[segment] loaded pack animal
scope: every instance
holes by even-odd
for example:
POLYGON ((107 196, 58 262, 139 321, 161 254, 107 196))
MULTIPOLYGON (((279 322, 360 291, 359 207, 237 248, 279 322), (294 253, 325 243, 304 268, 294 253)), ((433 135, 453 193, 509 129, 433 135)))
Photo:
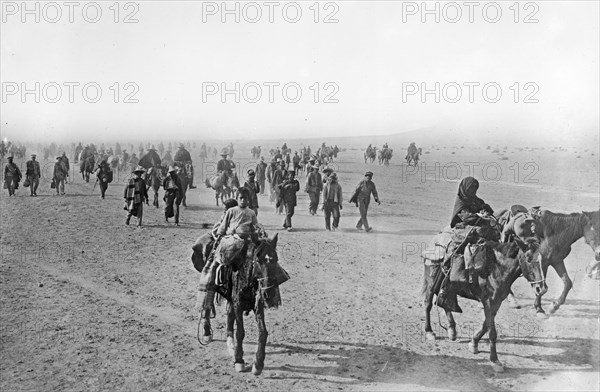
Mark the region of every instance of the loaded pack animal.
MULTIPOLYGON (((550 313, 556 312, 565 301, 568 294, 573 285, 564 263, 564 259, 570 254, 572 245, 583 237, 585 241, 594 251, 595 259, 595 265, 587 268, 596 268, 600 263, 600 211, 573 213, 569 214, 555 213, 537 208, 531 210, 539 226, 537 230, 541 238, 540 251, 544 276, 551 265, 563 282, 563 290, 558 299, 553 302, 550 313)), ((541 305, 541 299, 544 293, 536 295, 534 306, 539 317, 545 317, 545 312, 541 305)))
MULTIPOLYGON (((441 283, 448 276, 450 280, 446 288, 462 297, 478 301, 483 305, 485 319, 480 330, 474 334, 469 344, 471 352, 475 354, 479 353, 478 344, 483 336, 488 332, 490 343, 490 354, 489 359, 494 371, 499 372, 504 371, 504 367, 498 359, 496 348, 497 336, 495 321, 495 317, 503 301, 509 295, 511 286, 518 277, 522 275, 530 282, 536 295, 544 292, 545 283, 538 243, 534 241, 527 243, 521 241, 518 237, 514 237, 509 243, 500 243, 482 240, 473 246, 469 245, 471 264, 474 270, 472 280, 464 277, 471 272, 464 270, 464 256, 453 255, 452 267, 447 271, 440 263, 432 262, 425 257, 424 276, 422 292, 424 296, 425 312, 426 319, 425 323, 426 339, 435 341, 435 335, 431 327, 430 314, 434 296, 439 296, 441 283), (455 264, 463 267, 461 279, 452 279, 455 264)), ((456 339, 456 325, 450 308, 444 307, 448 323, 448 337, 452 340, 456 339)))
POLYGON ((205 185, 207 188, 211 188, 215 191, 215 195, 216 205, 219 206, 219 198, 223 204, 225 200, 236 196, 235 195, 240 186, 240 183, 236 172, 233 172, 230 176, 224 172, 211 176, 207 176, 205 180, 205 185))
POLYGON ((407 150, 407 154, 405 158, 407 162, 408 165, 411 166, 411 162, 414 162, 414 166, 417 166, 419 160, 420 150, 416 146, 414 142, 409 145, 409 146, 407 150))
MULTIPOLYGON (((279 291, 279 285, 288 280, 290 276, 278 265, 277 245, 279 235, 275 234, 271 239, 265 236, 254 236, 246 241, 239 255, 225 265, 220 265, 217 270, 216 292, 227 300, 227 349, 234 359, 236 372, 247 372, 251 370, 254 375, 260 375, 263 369, 268 332, 265 321, 265 308, 277 308, 281 303, 279 291), (258 330, 258 345, 255 357, 255 361, 252 365, 246 364, 243 358, 243 342, 245 335, 244 318, 250 311, 254 312, 258 330)), ((198 339, 201 344, 208 344, 212 339, 212 331, 209 317, 200 318, 198 329, 198 339), (199 337, 202 330, 203 336, 199 337)), ((211 268, 212 257, 207 256, 207 269, 211 268)), ((204 265, 194 265, 200 272, 204 265)))

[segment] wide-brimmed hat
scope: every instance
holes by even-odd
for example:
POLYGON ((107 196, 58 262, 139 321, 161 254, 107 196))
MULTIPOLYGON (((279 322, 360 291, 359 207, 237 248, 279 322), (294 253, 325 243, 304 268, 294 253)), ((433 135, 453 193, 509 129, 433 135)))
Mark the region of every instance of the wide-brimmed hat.
POLYGON ((56 159, 62 159, 62 156, 57 156, 56 159))
POLYGON ((178 169, 176 167, 172 166, 171 165, 168 169, 168 173, 175 172, 177 172, 178 169))
POLYGON ((255 175, 255 171, 253 169, 249 169, 247 172, 247 173, 249 176, 253 176, 255 175))
POLYGON ((222 156, 226 156, 228 155, 228 151, 224 149, 222 150, 220 155, 222 156))
POLYGON ((146 170, 141 166, 137 166, 132 172, 133 173, 145 173, 146 170))
POLYGON ((322 170, 324 171, 322 172, 327 173, 333 173, 333 169, 329 167, 326 168, 322 170))
POLYGON ((184 143, 180 143, 179 146, 179 148, 185 148, 185 147, 184 143))
POLYGON ((369 176, 372 177, 373 175, 374 174, 370 171, 367 171, 365 174, 365 176, 369 176))
POLYGON ((31 154, 32 159, 33 158, 37 157, 37 155, 35 154, 31 154))

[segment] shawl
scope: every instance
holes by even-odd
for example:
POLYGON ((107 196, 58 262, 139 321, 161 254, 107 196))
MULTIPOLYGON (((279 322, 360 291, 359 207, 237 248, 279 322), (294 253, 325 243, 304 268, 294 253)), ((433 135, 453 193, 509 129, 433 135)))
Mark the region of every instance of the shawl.
POLYGON ((132 212, 137 209, 137 205, 142 204, 147 197, 146 184, 144 180, 140 178, 133 178, 129 180, 129 181, 127 186, 125 190, 125 197, 127 202, 128 210, 132 212))
POLYGON ((476 213, 486 206, 485 202, 475 195, 479 187, 479 183, 474 177, 466 177, 460 183, 453 211, 450 225, 452 228, 461 221, 460 217, 458 215, 463 209, 473 213, 476 213))

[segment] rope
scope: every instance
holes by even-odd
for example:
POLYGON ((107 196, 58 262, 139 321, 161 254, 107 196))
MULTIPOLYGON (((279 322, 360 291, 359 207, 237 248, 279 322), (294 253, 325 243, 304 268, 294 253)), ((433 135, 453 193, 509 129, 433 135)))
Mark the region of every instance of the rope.
MULTIPOLYGON (((201 338, 200 336, 200 332, 202 321, 203 320, 200 316, 198 323, 197 332, 197 339, 199 343, 202 347, 208 346, 210 344, 208 343, 203 343, 201 338)), ((211 328, 209 325, 210 335, 211 336, 213 336, 212 326, 211 328)))

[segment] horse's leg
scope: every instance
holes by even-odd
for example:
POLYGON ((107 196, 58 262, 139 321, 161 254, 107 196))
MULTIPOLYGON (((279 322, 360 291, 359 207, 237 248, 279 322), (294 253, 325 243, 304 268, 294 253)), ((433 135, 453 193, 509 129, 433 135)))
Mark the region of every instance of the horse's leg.
MULTIPOLYGON (((543 294, 542 292, 542 295, 536 295, 536 297, 534 301, 534 307, 536 311, 536 315, 540 318, 544 318, 547 317, 544 310, 541 305, 541 301, 543 294)), ((542 263, 543 276, 547 276, 547 271, 550 264, 550 262, 546 263, 548 264, 542 263)))
POLYGON ((425 310, 425 324, 426 340, 435 340, 436 338, 435 334, 432 329, 431 324, 430 312, 432 308, 434 292, 433 291, 433 279, 431 275, 432 266, 425 266, 424 270, 423 285, 424 300, 425 310))
POLYGON ((258 345, 256 353, 256 359, 254 364, 252 368, 252 373, 255 375, 259 375, 262 371, 264 367, 265 352, 266 344, 268 337, 268 333, 265 321, 264 314, 264 304, 262 300, 259 300, 257 306, 255 318, 256 317, 258 332, 258 345))
POLYGON ((451 341, 455 341, 457 337, 456 326, 456 324, 453 315, 451 311, 445 309, 445 311, 448 323, 447 335, 448 337, 451 341))
POLYGON ((215 192, 216 205, 219 206, 219 202, 218 204, 219 198, 219 192, 217 189, 215 192))
POLYGON ((235 314, 232 302, 227 302, 227 326, 226 330, 227 342, 227 348, 229 353, 232 357, 235 356, 234 328, 235 320, 235 314))
POLYGON ((554 301, 552 306, 550 310, 550 314, 556 312, 561 305, 564 304, 567 296, 572 287, 572 282, 567 272, 566 268, 564 264, 564 259, 559 262, 552 265, 555 270, 562 280, 563 282, 563 290, 558 300, 554 301))
POLYGON ((486 322, 488 325, 489 330, 490 350, 490 360, 492 367, 495 372, 504 372, 504 367, 498 359, 496 348, 497 333, 495 325, 495 317, 500 306, 501 302, 499 302, 496 304, 490 300, 488 304, 484 304, 484 310, 486 314, 486 322))
POLYGON ((159 198, 158 191, 159 190, 155 189, 154 194, 154 198, 153 205, 157 208, 159 208, 159 198))
POLYGON ((236 343, 234 359, 236 372, 246 372, 250 370, 250 367, 244 362, 243 357, 243 342, 245 335, 244 325, 243 318, 243 313, 239 299, 234 298, 233 309, 234 307, 235 321, 237 327, 235 335, 236 335, 236 343))
MULTIPOLYGON (((488 330, 488 327, 487 316, 482 325, 482 327, 479 331, 474 334, 472 339, 470 343, 469 341, 469 345, 470 351, 474 354, 478 354, 479 352, 478 347, 478 343, 488 330)), ((484 306, 484 313, 487 314, 485 308, 486 310, 485 304, 484 306)))

